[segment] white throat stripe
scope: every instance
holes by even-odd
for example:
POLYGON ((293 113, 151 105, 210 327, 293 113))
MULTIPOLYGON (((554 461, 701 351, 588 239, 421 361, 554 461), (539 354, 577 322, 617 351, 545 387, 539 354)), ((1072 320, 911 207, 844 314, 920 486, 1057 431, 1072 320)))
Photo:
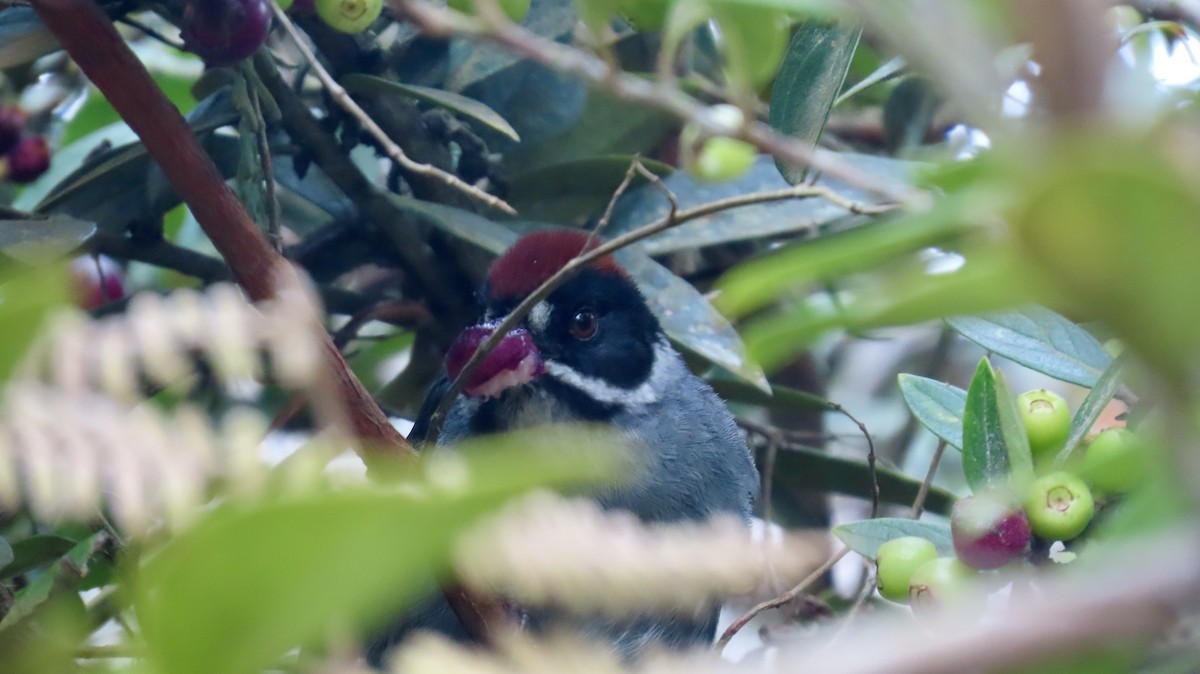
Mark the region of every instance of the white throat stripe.
POLYGON ((650 375, 644 382, 635 388, 628 389, 615 386, 597 377, 583 375, 568 366, 552 360, 546 360, 544 364, 547 374, 562 383, 577 389, 601 403, 626 405, 647 404, 658 401, 664 391, 676 357, 670 345, 664 340, 659 340, 654 347, 654 359, 650 375))

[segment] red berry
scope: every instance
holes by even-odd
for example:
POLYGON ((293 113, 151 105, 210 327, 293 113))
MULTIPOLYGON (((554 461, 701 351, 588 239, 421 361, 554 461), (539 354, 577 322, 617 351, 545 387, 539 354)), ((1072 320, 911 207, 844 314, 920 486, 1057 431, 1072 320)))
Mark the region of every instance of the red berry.
POLYGON ((21 138, 13 149, 9 151, 4 161, 6 165, 6 177, 9 181, 21 184, 33 182, 48 169, 50 162, 50 150, 44 137, 39 136, 21 138))
POLYGON ((960 500, 954 505, 951 516, 951 529, 956 555, 965 564, 973 568, 982 570, 998 568, 1021 556, 1027 549, 1031 535, 1029 522, 1025 512, 999 494, 986 493, 960 500))
POLYGON ((15 147, 20 139, 25 120, 25 113, 18 106, 0 106, 0 154, 7 153, 15 147))
POLYGON ((264 0, 191 0, 185 5, 182 23, 182 34, 187 48, 199 55, 209 66, 224 66, 233 64, 255 53, 265 42, 271 23, 271 11, 264 0))
POLYGON ((122 299, 125 294, 122 269, 111 259, 105 256, 94 257, 85 255, 72 260, 70 268, 75 294, 76 304, 81 308, 87 310, 95 309, 109 302, 122 299))

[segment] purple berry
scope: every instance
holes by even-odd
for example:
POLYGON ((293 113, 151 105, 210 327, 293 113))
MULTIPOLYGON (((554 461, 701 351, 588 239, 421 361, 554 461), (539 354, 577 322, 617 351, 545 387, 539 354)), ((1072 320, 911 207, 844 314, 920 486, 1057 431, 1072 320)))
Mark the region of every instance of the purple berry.
POLYGON ((19 107, 0 105, 0 154, 7 153, 15 147, 20 139, 25 120, 25 114, 19 107))
POLYGON ((983 570, 999 568, 1024 554, 1029 544, 1031 532, 1027 516, 1023 509, 997 494, 987 493, 961 499, 954 505, 951 516, 951 529, 956 555, 965 564, 975 569, 983 570))
POLYGON ((187 48, 199 55, 209 66, 225 66, 233 64, 253 54, 264 44, 271 25, 271 10, 264 0, 191 0, 185 5, 182 23, 182 34, 187 48))
POLYGON ((48 169, 50 162, 50 150, 44 137, 39 136, 21 138, 17 143, 8 153, 4 160, 7 180, 21 184, 33 182, 48 169))

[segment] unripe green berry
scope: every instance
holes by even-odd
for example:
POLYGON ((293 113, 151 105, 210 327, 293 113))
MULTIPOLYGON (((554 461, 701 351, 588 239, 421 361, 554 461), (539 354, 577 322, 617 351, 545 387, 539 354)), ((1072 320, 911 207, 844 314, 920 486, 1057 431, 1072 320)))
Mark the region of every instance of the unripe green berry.
POLYGON ((1018 404, 1029 441, 1032 454, 1036 458, 1053 455, 1063 448, 1070 431, 1071 416, 1068 404, 1062 396, 1045 389, 1038 389, 1021 394, 1018 398, 1018 404))
POLYGON ((1077 537, 1088 525, 1094 514, 1094 499, 1086 483, 1080 478, 1070 473, 1060 471, 1038 478, 1031 486, 1027 494, 1024 505, 1033 533, 1045 539, 1066 541, 1077 537))
POLYGON ((924 563, 915 569, 910 579, 909 588, 909 602, 915 611, 926 612, 937 609, 948 604, 960 602, 970 594, 970 586, 977 573, 954 557, 940 557, 924 563))
POLYGON ((890 600, 907 604, 909 592, 909 582, 916 568, 937 557, 936 547, 931 541, 917 536, 904 536, 887 541, 880 546, 876 554, 877 576, 877 586, 881 595, 890 600))
POLYGON ((320 19, 331 27, 340 32, 351 34, 365 31, 379 16, 382 9, 382 0, 316 0, 316 10, 320 19))
POLYGON ((1136 435, 1124 428, 1110 428, 1102 431, 1088 445, 1084 460, 1083 476, 1098 490, 1111 493, 1124 493, 1132 490, 1145 481, 1148 457, 1143 444, 1136 435))

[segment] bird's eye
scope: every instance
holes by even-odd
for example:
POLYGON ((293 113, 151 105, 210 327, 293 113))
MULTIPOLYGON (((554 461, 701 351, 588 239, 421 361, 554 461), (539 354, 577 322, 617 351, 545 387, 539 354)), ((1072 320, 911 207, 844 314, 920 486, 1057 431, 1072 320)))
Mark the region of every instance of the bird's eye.
POLYGON ((570 334, 577 339, 582 340, 589 340, 596 334, 598 326, 598 322, 596 314, 591 309, 584 309, 575 313, 571 319, 569 325, 570 334))

